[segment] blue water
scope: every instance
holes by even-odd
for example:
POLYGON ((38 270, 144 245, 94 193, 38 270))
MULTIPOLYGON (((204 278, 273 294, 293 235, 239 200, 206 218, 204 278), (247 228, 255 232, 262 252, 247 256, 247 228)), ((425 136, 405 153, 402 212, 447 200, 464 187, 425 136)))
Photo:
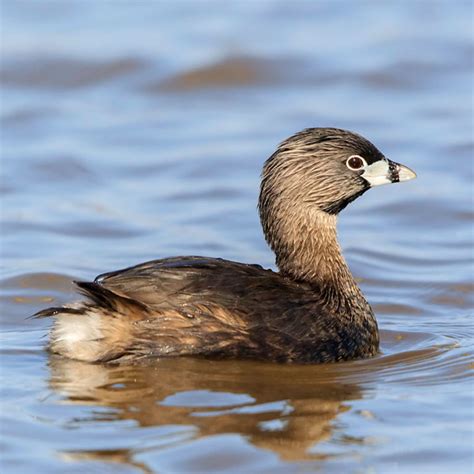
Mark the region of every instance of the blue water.
POLYGON ((1 333, 0 463, 2 472, 183 472, 314 472, 467 472, 473 471, 473 248, 473 3, 453 1, 378 2, 374 0, 323 2, 3 2, 0 46, 1 120, 1 333), (327 366, 291 367, 240 361, 160 360, 146 367, 115 367, 93 366, 51 357, 43 349, 49 322, 25 319, 39 308, 74 300, 72 279, 91 279, 98 273, 165 256, 189 254, 216 256, 274 267, 274 257, 264 242, 256 211, 260 167, 279 142, 296 131, 311 126, 334 126, 355 131, 372 140, 388 157, 416 169, 418 180, 370 191, 341 214, 339 233, 345 256, 376 313, 382 332, 382 354, 375 359, 327 366))

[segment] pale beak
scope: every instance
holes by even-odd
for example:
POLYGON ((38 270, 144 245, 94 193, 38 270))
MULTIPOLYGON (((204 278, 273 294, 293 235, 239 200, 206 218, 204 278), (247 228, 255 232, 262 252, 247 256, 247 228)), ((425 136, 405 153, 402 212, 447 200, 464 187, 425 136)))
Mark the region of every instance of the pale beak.
POLYGON ((405 166, 387 159, 383 159, 375 162, 365 168, 365 169, 361 175, 370 185, 372 187, 380 185, 406 181, 416 178, 416 173, 409 168, 405 166))

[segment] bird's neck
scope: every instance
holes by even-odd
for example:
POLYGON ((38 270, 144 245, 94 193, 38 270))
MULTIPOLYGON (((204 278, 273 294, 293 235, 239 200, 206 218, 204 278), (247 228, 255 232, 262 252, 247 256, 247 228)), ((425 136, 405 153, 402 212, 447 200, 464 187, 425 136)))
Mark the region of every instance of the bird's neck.
POLYGON ((281 273, 295 280, 305 282, 320 290, 331 299, 359 300, 361 304, 367 303, 352 275, 343 256, 337 239, 336 216, 323 212, 313 210, 300 216, 293 216, 292 220, 280 219, 277 227, 278 235, 272 244, 277 256, 277 264, 281 273))

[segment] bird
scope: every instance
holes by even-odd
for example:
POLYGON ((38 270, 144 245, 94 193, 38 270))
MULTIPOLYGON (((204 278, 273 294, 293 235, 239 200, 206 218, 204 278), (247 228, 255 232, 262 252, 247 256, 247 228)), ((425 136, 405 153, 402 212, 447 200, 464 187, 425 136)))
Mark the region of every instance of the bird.
POLYGON ((370 142, 359 134, 337 128, 307 128, 284 140, 264 163, 261 179, 258 209, 265 239, 275 254, 278 272, 257 265, 201 256, 180 256, 154 260, 116 271, 101 274, 92 281, 74 282, 86 300, 40 310, 34 317, 53 317, 47 348, 53 354, 90 363, 123 364, 164 357, 189 356, 217 359, 229 358, 307 364, 327 363, 374 357, 379 351, 379 332, 375 314, 356 282, 342 254, 337 237, 337 217, 342 210, 372 187, 411 180, 417 175, 408 167, 388 159, 370 142))

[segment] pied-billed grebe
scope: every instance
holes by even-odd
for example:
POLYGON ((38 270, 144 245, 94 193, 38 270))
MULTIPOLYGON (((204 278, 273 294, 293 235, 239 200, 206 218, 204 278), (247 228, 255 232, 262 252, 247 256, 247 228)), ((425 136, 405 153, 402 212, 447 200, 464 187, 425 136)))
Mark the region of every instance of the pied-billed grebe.
POLYGON ((220 358, 249 358, 281 362, 318 363, 369 357, 378 353, 379 335, 373 311, 358 287, 341 253, 336 234, 336 214, 371 187, 413 179, 416 175, 409 168, 386 159, 374 145, 359 135, 336 128, 309 128, 283 141, 264 166, 259 200, 259 212, 266 240, 275 253, 279 274, 261 267, 214 258, 189 256, 157 260, 98 276, 94 282, 75 282, 88 301, 42 310, 36 316, 55 316, 55 321, 50 335, 49 350, 67 357, 92 362, 127 362, 152 357, 195 355, 220 358))

